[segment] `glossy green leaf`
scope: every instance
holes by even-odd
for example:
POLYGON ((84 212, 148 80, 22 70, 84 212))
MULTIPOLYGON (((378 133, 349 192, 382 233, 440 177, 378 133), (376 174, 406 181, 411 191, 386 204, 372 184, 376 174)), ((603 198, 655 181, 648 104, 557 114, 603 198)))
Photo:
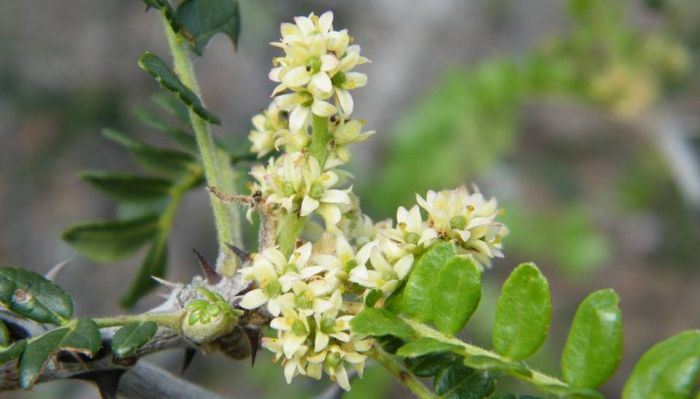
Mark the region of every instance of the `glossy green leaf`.
POLYGON ((8 347, 0 350, 0 365, 1 365, 17 358, 22 354, 26 346, 26 340, 21 340, 14 343, 8 347))
POLYGON ((1 321, 0 322, 0 349, 2 349, 7 347, 11 344, 9 332, 6 325, 1 321))
POLYGON ((120 260, 128 256, 137 250, 156 235, 160 228, 159 223, 159 215, 149 214, 131 219, 94 222, 74 225, 63 232, 62 238, 74 247, 79 252, 92 260, 100 262, 108 262, 120 260))
POLYGON ((91 319, 78 319, 63 327, 48 332, 38 337, 32 338, 27 344, 19 364, 19 381, 21 387, 28 388, 32 386, 40 375, 47 361, 60 350, 70 351, 92 356, 98 351, 101 345, 101 337, 97 326, 91 319))
POLYGON ((624 387, 622 399, 685 399, 690 398, 693 385, 697 377, 700 366, 700 331, 694 330, 683 332, 656 344, 644 354, 634 368, 630 377, 624 387))
POLYGON ((139 299, 145 295, 158 285, 156 283, 151 276, 164 277, 167 266, 168 250, 167 237, 158 237, 155 240, 148 253, 141 264, 139 271, 135 277, 129 290, 120 300, 120 304, 127 308, 133 307, 139 299))
POLYGON ((127 148, 137 161, 146 168, 152 170, 166 173, 172 175, 176 175, 191 171, 197 163, 196 159, 191 155, 185 152, 169 149, 159 148, 151 146, 111 129, 103 129, 103 135, 108 139, 127 148))
POLYGON ((436 352, 413 358, 406 358, 404 362, 407 368, 414 374, 419 377, 433 377, 442 369, 460 360, 461 356, 452 352, 436 352))
POLYGON ((224 33, 230 38, 236 47, 241 27, 240 14, 238 0, 185 0, 177 7, 177 14, 178 20, 183 26, 186 31, 185 35, 191 39, 194 52, 201 56, 206 45, 213 36, 218 33, 224 33))
POLYGON ((464 365, 475 369, 493 371, 503 372, 508 374, 529 377, 533 374, 525 365, 519 362, 505 361, 489 356, 466 356, 463 360, 464 365))
POLYGON ((397 350, 396 355, 404 357, 416 357, 425 355, 431 353, 453 351, 462 349, 459 346, 443 342, 427 337, 422 337, 418 339, 407 343, 397 350))
POLYGON ((129 174, 100 171, 88 171, 80 173, 80 178, 88 182, 107 195, 117 200, 122 201, 136 202, 151 201, 167 197, 173 184, 171 180, 157 177, 143 176, 138 176, 129 174))
POLYGON ((0 271, 0 302, 11 311, 17 314, 42 323, 61 324, 72 317, 73 309, 73 302, 69 295, 60 287, 37 273, 22 268, 2 267, 0 271))
POLYGON ((149 8, 154 8, 163 13, 171 28, 174 32, 178 32, 181 28, 181 26, 177 19, 176 13, 168 0, 143 0, 149 8))
POLYGON ((437 276, 447 260, 451 259, 455 254, 455 249, 453 243, 441 243, 434 246, 419 258, 405 285, 402 309, 405 314, 412 318, 422 322, 429 322, 432 318, 432 308, 430 299, 437 276))
POLYGON ((112 340, 112 350, 116 357, 124 357, 133 353, 147 343, 156 333, 158 328, 157 324, 151 321, 144 322, 131 322, 126 324, 116 332, 112 340))
POLYGON ((538 388, 544 391, 555 395, 558 397, 576 399, 603 399, 604 397, 598 392, 592 389, 588 388, 580 388, 568 387, 570 386, 539 384, 538 388))
POLYGON ((600 386, 607 381, 617 368, 621 359, 623 341, 621 312, 618 306, 619 298, 613 290, 600 290, 589 295, 579 306, 576 313, 563 351, 561 363, 564 380, 571 385, 576 387, 593 388, 600 386))
POLYGON ((356 334, 362 336, 374 336, 378 337, 391 335, 402 338, 408 338, 413 336, 414 332, 412 328, 401 320, 398 316, 384 309, 378 308, 367 308, 354 317, 350 322, 351 331, 356 334))
POLYGON ((506 280, 496 306, 496 313, 492 339, 495 350, 500 354, 515 360, 522 360, 534 354, 543 343, 547 335, 551 318, 551 300, 548 281, 533 263, 525 263, 517 267, 506 280))
POLYGON ((374 306, 378 300, 380 300, 383 296, 383 291, 380 289, 375 289, 377 288, 369 290, 369 291, 365 297, 364 302, 365 306, 368 307, 374 307, 374 306))
POLYGON ((448 399, 479 399, 484 398, 491 394, 495 388, 495 383, 486 373, 467 367, 458 363, 453 364, 439 371, 434 380, 433 386, 435 391, 441 398, 448 399))
POLYGON ((196 114, 203 119, 214 124, 220 124, 219 118, 205 108, 200 99, 195 93, 183 84, 177 76, 164 61, 154 54, 150 52, 145 52, 139 59, 138 63, 140 67, 150 74, 160 85, 176 94, 178 98, 182 101, 196 114))
POLYGON ((462 329, 478 306, 481 296, 481 273, 480 268, 471 257, 455 256, 447 261, 438 274, 430 296, 433 321, 438 330, 450 336, 456 334, 462 329))

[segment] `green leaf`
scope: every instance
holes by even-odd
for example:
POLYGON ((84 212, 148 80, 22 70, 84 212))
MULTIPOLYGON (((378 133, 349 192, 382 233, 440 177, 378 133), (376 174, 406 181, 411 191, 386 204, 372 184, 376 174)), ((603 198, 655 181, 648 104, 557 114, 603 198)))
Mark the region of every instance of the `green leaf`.
POLYGON ((111 197, 117 200, 131 202, 138 202, 151 201, 167 197, 173 184, 171 180, 157 177, 129 175, 130 174, 101 171, 88 171, 80 173, 80 178, 90 183, 99 190, 111 197))
POLYGON ((541 398, 535 396, 522 394, 504 393, 500 394, 497 394, 497 395, 490 398, 494 399, 539 399, 541 398))
POLYGON ((129 290, 120 300, 120 304, 127 308, 133 307, 139 299, 156 287, 156 283, 151 276, 164 277, 167 266, 167 254, 168 250, 167 237, 159 236, 155 240, 148 253, 144 259, 141 265, 138 273, 134 279, 129 290))
POLYGON ((404 362, 409 370, 418 377, 430 377, 434 376, 442 369, 460 359, 462 357, 452 352, 437 352, 413 358, 406 358, 404 362))
POLYGON ((364 302, 365 306, 368 307, 374 307, 374 306, 378 300, 380 300, 383 296, 383 291, 380 289, 375 288, 370 290, 365 297, 364 302))
POLYGON ((131 322, 126 324, 116 332, 112 340, 112 351, 116 357, 121 358, 130 355, 147 343, 154 336, 158 328, 157 323, 150 321, 145 322, 131 322))
POLYGON ((517 362, 509 362, 488 356, 466 356, 463 360, 463 365, 480 370, 497 371, 507 373, 512 375, 523 376, 528 378, 532 376, 532 372, 524 364, 517 362))
POLYGON ((435 391, 441 398, 448 399, 479 399, 484 398, 491 394, 495 388, 495 383, 489 376, 482 372, 462 365, 458 363, 455 363, 443 369, 436 375, 433 386, 435 391))
POLYGON ((10 337, 9 332, 5 324, 1 321, 0 322, 0 349, 7 348, 10 344, 10 337))
POLYGON ((367 308, 354 317, 350 322, 351 331, 357 335, 366 336, 374 336, 379 337, 388 335, 392 335, 401 338, 408 338, 413 336, 414 332, 412 328, 401 320, 398 316, 384 309, 376 308, 367 308))
POLYGON ((0 365, 1 365, 17 358, 23 353, 26 346, 26 340, 21 340, 14 343, 8 347, 0 350, 0 365))
POLYGON ((422 322, 429 322, 432 318, 432 308, 430 298, 436 278, 446 261, 455 255, 455 249, 453 243, 441 243, 434 246, 419 258, 405 285, 402 310, 407 315, 412 318, 422 322))
POLYGON ((0 302, 11 311, 17 314, 42 323, 62 324, 72 317, 73 311, 73 302, 69 295, 60 287, 38 274, 22 268, 2 267, 0 271, 0 302))
POLYGON ((103 129, 103 135, 108 139, 127 148, 137 161, 146 168, 156 171, 174 175, 190 172, 197 164, 196 159, 190 154, 180 151, 154 147, 129 137, 112 129, 103 129))
POLYGON ((686 399, 690 397, 692 388, 700 368, 700 331, 694 330, 683 332, 656 344, 644 354, 636 365, 624 387, 622 398, 627 399, 643 398, 648 399, 686 399))
POLYGON ((223 33, 230 37, 235 47, 237 45, 241 24, 240 18, 239 5, 237 0, 185 0, 177 7, 177 16, 179 21, 183 26, 188 34, 186 34, 192 41, 192 47, 195 53, 201 56, 206 45, 213 36, 218 33, 223 33))
POLYGON ((593 388, 600 386, 607 381, 617 368, 621 359, 623 341, 621 312, 618 306, 619 298, 613 290, 600 290, 589 295, 579 306, 576 313, 563 351, 561 363, 564 380, 574 387, 593 388))
POLYGON ((575 399, 603 399, 603 396, 598 392, 592 389, 588 388, 575 388, 563 385, 543 384, 538 385, 538 387, 542 390, 560 397, 575 399))
POLYGON ((168 130, 170 127, 160 116, 153 112, 149 109, 145 107, 140 106, 135 108, 133 112, 136 117, 142 122, 146 125, 152 128, 157 130, 164 131, 168 130))
POLYGON ((102 262, 117 261, 126 257, 134 252, 155 236, 159 229, 159 216, 154 214, 149 214, 131 219, 92 222, 74 225, 63 232, 62 238, 74 247, 78 252, 95 261, 102 262))
POLYGON ((438 274, 430 296, 433 318, 435 325, 439 331, 450 336, 454 335, 462 329, 478 306, 481 296, 481 273, 480 268, 471 257, 455 256, 446 262, 438 274))
POLYGON ((517 267, 506 280, 496 306, 496 313, 492 339, 495 350, 500 354, 515 360, 522 360, 534 354, 543 343, 547 335, 551 318, 551 300, 548 281, 533 263, 525 263, 517 267))
POLYGON ((151 7, 156 9, 163 13, 167 21, 171 28, 174 32, 178 32, 181 28, 181 26, 177 19, 176 13, 171 5, 168 0, 144 0, 148 7, 151 7))
POLYGON ((140 67, 150 74, 160 85, 176 94, 180 100, 184 102, 193 112, 203 119, 213 124, 220 124, 219 118, 206 109, 203 105, 199 97, 190 89, 183 84, 176 75, 164 61, 154 54, 150 52, 145 52, 139 59, 138 63, 140 67))
POLYGON ((82 353, 88 356, 94 356, 101 346, 101 336, 97 326, 91 319, 78 319, 65 326, 51 331, 30 340, 20 360, 19 369, 19 380, 21 388, 28 388, 32 386, 40 375, 47 361, 60 350, 82 353))
POLYGON ((455 345, 439 341, 431 338, 423 337, 407 343, 397 350, 396 355, 404 357, 417 357, 432 353, 460 350, 460 346, 455 345))

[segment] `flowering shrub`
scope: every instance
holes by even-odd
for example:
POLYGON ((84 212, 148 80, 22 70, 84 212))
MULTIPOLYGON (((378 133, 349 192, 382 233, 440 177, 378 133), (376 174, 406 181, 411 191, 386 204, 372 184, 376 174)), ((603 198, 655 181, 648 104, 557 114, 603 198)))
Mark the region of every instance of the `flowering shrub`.
MULTIPOLYGON (((24 388, 52 378, 79 378, 97 381, 103 393, 116 387, 125 367, 143 355, 169 347, 186 347, 188 351, 220 351, 236 359, 254 357, 259 345, 272 352, 288 383, 297 375, 320 379, 324 374, 348 391, 354 374, 361 376, 370 358, 382 365, 419 398, 520 397, 495 390, 497 378, 513 376, 551 395, 574 398, 602 398, 596 388, 606 382, 618 367, 622 351, 622 324, 617 295, 610 289, 591 293, 578 307, 562 354, 561 379, 537 371, 524 362, 540 348, 547 336, 551 317, 549 282, 532 262, 516 267, 504 284, 496 306, 491 350, 475 346, 456 338, 480 303, 482 275, 495 257, 503 257, 503 240, 509 230, 500 222, 497 201, 465 186, 417 195, 415 206, 398 208, 395 220, 373 221, 362 212, 359 198, 352 192, 351 175, 341 169, 351 158, 351 144, 367 140, 375 131, 364 131, 364 122, 353 118, 353 90, 368 84, 366 74, 355 71, 368 61, 346 30, 334 30, 332 13, 312 14, 281 25, 281 40, 272 44, 284 53, 273 60, 269 78, 276 83, 271 104, 252 120, 249 194, 233 192, 231 167, 245 157, 230 157, 212 138, 207 125, 219 121, 202 103, 187 51, 201 54, 208 38, 219 31, 238 37, 238 4, 227 2, 233 19, 214 24, 219 10, 185 0, 176 9, 166 0, 145 1, 161 13, 175 64, 174 69, 151 52, 142 55, 139 65, 182 101, 170 109, 184 109, 194 134, 169 132, 184 150, 159 150, 112 131, 106 135, 129 149, 140 162, 172 174, 169 179, 93 173, 88 180, 120 201, 169 198, 169 206, 160 213, 126 220, 75 225, 63 237, 85 255, 103 260, 124 257, 149 242, 151 246, 141 271, 171 290, 163 304, 140 315, 98 318, 73 318, 72 299, 49 279, 19 268, 0 268, 0 301, 9 315, 51 326, 50 331, 12 333, 0 322, 0 361, 8 378, 3 389, 24 388), (198 186, 204 178, 209 187, 221 251, 215 268, 197 253, 204 275, 184 285, 163 280, 167 238, 175 208, 185 192, 198 186), (250 254, 235 246, 240 239, 237 207, 245 205, 250 221, 257 212, 260 220, 258 248, 250 254), (94 369, 69 369, 59 353, 81 353, 94 369), (109 370, 116 381, 105 382, 104 372, 109 370), (432 389, 420 380, 432 376, 432 389), (100 347, 112 355, 105 362, 100 347)), ((625 387, 622 398, 689 397, 700 362, 700 333, 690 330, 662 342, 643 356, 625 387)), ((125 302, 130 305, 152 287, 143 279, 137 280, 125 302)))

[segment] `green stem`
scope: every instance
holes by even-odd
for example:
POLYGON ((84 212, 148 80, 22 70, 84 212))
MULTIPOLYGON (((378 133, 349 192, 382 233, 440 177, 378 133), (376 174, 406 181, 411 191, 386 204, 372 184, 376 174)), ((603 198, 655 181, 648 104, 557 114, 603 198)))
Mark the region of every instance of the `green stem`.
MULTIPOLYGON (((295 213, 289 212, 282 217, 279 224, 277 238, 277 242, 282 253, 289 257, 294 250, 296 242, 304 227, 307 217, 302 217, 295 213)), ((312 132, 312 137, 309 146, 309 153, 316 158, 322 170, 328 157, 329 151, 329 144, 332 138, 329 131, 329 118, 313 115, 312 132)))
POLYGON ((430 391, 417 377, 407 370, 395 359, 390 355, 377 346, 369 355, 376 360, 380 364, 392 374, 407 388, 417 397, 423 399, 431 399, 440 397, 430 391))
POLYGON ((134 315, 126 315, 111 317, 94 318, 93 320, 99 328, 104 328, 122 326, 131 322, 143 322, 150 321, 154 322, 160 326, 170 328, 178 332, 180 332, 182 320, 186 312, 183 311, 172 313, 146 313, 134 315))
MULTIPOLYGON (((402 316, 402 320, 411 326, 419 337, 425 337, 434 339, 443 342, 461 347, 465 356, 484 356, 496 359, 506 363, 515 363, 511 360, 488 350, 477 346, 466 343, 456 338, 449 337, 436 330, 421 323, 402 316)), ((515 377, 534 384, 543 386, 552 385, 568 387, 566 383, 556 378, 532 369, 528 368, 531 373, 530 376, 514 373, 515 377)), ((522 362, 516 364, 522 366, 522 362)))
MULTIPOLYGON (((234 173, 230 166, 228 157, 222 156, 216 147, 207 122, 190 110, 189 113, 191 122, 197 141, 206 179, 208 184, 228 194, 234 194, 234 173)), ((241 244, 240 219, 237 208, 232 204, 223 203, 210 192, 210 201, 213 209, 220 254, 229 254, 225 244, 241 244)), ((194 92, 197 96, 201 97, 200 91, 193 68, 192 64, 188 56, 187 41, 172 29, 163 15, 162 20, 169 47, 173 56, 174 70, 184 85, 194 92)), ((227 276, 234 275, 238 265, 238 260, 235 256, 227 255, 217 266, 219 272, 227 276)))

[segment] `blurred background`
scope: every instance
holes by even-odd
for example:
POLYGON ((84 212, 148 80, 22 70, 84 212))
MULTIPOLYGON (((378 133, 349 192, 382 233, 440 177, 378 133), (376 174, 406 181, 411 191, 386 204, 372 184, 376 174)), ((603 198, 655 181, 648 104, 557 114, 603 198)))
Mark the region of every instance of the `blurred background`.
MULTIPOLYGON (((217 137, 234 153, 245 153, 251 117, 267 106, 273 84, 266 78, 281 23, 297 15, 334 10, 336 29, 347 28, 372 62, 361 69, 369 75, 368 87, 355 91, 356 115, 379 134, 354 149, 351 167, 366 212, 377 220, 394 216, 397 205, 412 205, 415 193, 475 182, 487 196, 495 195, 506 210, 504 218, 512 233, 505 240, 506 256, 487 272, 482 306, 468 327, 464 339, 488 345, 494 304, 504 277, 520 262, 534 260, 551 280, 554 308, 551 336, 532 364, 555 374, 568 327, 579 302, 592 290, 611 286, 620 294, 625 328, 625 350, 621 368, 603 389, 607 397, 616 397, 638 357, 652 344, 679 331, 700 327, 700 75, 697 62, 700 43, 700 3, 695 0, 431 0, 321 1, 241 0, 242 32, 236 53, 226 36, 216 36, 196 65, 206 103, 223 121, 217 137)), ((79 315, 100 315, 124 312, 117 304, 132 279, 145 252, 117 264, 98 264, 81 257, 59 238, 62 230, 78 221, 111 217, 124 211, 76 177, 84 169, 137 170, 127 152, 105 140, 98 132, 107 125, 150 143, 168 143, 134 115, 154 105, 149 98, 162 91, 135 63, 145 49, 167 58, 167 48, 157 13, 146 13, 141 1, 105 0, 0 0, 0 264, 26 267, 41 272, 68 258, 73 262, 58 280, 74 297, 79 315)), ((310 397, 327 386, 299 377, 289 388, 268 353, 261 352, 255 367, 219 356, 197 357, 185 377, 225 395, 242 398, 310 397)), ((203 188, 187 196, 178 212, 170 242, 168 280, 185 281, 198 271, 190 250, 195 247, 213 259, 216 246, 210 208, 203 188)), ((403 397, 408 395, 379 368, 370 366, 364 379, 355 381, 349 398, 403 397)), ((32 393, 4 394, 9 398, 96 397, 96 389, 75 381, 38 385, 32 393)), ((171 370, 179 370, 182 353, 164 353, 151 359, 171 370)), ((152 294, 140 301, 134 310, 145 310, 159 301, 152 294)), ((516 385, 507 388, 527 393, 529 388, 516 385)))

